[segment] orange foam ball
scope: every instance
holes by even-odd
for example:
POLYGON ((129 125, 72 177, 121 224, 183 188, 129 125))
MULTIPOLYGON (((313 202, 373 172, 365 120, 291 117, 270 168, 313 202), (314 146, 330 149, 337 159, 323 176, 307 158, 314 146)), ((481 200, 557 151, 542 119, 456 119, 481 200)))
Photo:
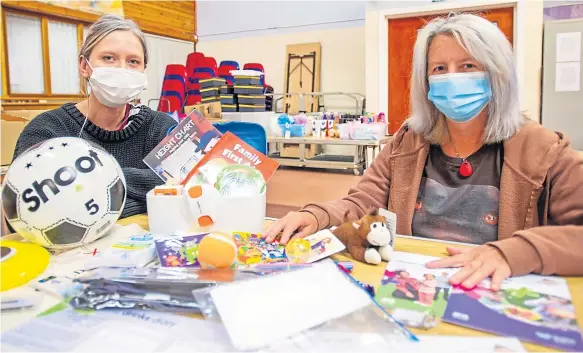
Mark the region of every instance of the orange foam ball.
POLYGON ((228 268, 235 262, 237 250, 235 243, 232 236, 218 232, 211 232, 202 239, 198 247, 198 259, 202 266, 208 268, 228 268))

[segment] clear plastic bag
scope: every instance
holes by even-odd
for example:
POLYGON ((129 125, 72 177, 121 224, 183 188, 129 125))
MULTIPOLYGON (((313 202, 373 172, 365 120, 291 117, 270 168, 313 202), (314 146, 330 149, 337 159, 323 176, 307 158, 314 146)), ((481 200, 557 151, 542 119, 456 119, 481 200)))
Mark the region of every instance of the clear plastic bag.
POLYGON ((413 341, 417 340, 411 333, 390 318, 390 316, 375 304, 371 304, 365 307, 341 318, 330 321, 324 324, 279 341, 259 351, 264 352, 355 352, 389 352, 397 345, 407 341, 413 341))
POLYGON ((193 290, 219 285, 225 283, 249 279, 269 274, 272 272, 249 270, 232 270, 177 268, 99 268, 94 270, 85 272, 76 278, 76 282, 82 284, 82 290, 75 294, 70 301, 71 306, 77 309, 90 309, 97 310, 113 308, 132 309, 145 309, 169 312, 188 313, 200 313, 200 308, 192 294, 193 290))
MULTIPOLYGON (((273 352, 292 352, 296 351, 307 352, 352 352, 361 351, 372 352, 381 351, 386 352, 397 345, 418 340, 418 339, 401 324, 395 320, 379 305, 375 302, 373 298, 369 297, 371 302, 348 314, 326 322, 287 337, 272 340, 266 345, 258 349, 254 348, 248 351, 273 352)), ((212 298, 213 288, 201 288, 192 292, 205 319, 218 323, 223 321, 212 298)), ((347 280, 360 289, 364 290, 352 277, 346 275, 347 280)), ((278 315, 278 308, 273 308, 273 315, 278 315)), ((256 294, 246 292, 243 298, 256 294)), ((233 350, 240 350, 243 348, 235 346, 234 342, 233 350)), ((286 303, 283 299, 281 305, 285 307, 286 303)))

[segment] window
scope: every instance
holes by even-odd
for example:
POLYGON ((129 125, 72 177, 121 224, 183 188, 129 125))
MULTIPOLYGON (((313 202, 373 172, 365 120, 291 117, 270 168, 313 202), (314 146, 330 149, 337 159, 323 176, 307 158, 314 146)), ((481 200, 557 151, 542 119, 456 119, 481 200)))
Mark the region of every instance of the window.
POLYGON ((77 61, 81 38, 84 38, 84 28, 81 24, 46 16, 18 12, 11 10, 4 10, 5 16, 4 20, 6 37, 5 50, 6 59, 2 69, 6 71, 8 92, 2 92, 8 97, 62 97, 81 96, 80 78, 77 61))
POLYGON ((48 20, 48 35, 50 62, 50 72, 52 93, 57 94, 79 94, 80 90, 80 81, 77 62, 78 52, 79 50, 77 40, 77 26, 73 24, 48 20))
POLYGON ((33 18, 14 14, 6 14, 6 31, 8 62, 9 88, 9 92, 15 94, 41 94, 45 93, 42 45, 41 32, 41 20, 37 18, 33 18))

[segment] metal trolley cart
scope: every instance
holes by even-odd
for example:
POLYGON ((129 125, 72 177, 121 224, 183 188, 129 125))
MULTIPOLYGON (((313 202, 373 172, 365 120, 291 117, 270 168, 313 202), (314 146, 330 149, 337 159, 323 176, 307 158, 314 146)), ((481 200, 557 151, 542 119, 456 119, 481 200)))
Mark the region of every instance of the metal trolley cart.
MULTIPOLYGON (((280 165, 298 167, 334 169, 352 169, 355 175, 361 175, 365 169, 371 164, 382 145, 391 138, 387 136, 379 140, 343 140, 336 138, 318 138, 309 136, 307 137, 293 137, 289 138, 279 137, 268 137, 269 149, 269 156, 278 161, 280 165), (354 154, 350 156, 315 152, 314 146, 330 146, 332 145, 341 145, 354 146, 354 154), (294 153, 282 153, 292 149, 294 153)), ((333 92, 310 92, 306 93, 271 94, 274 98, 274 111, 278 111, 278 104, 286 97, 297 96, 299 100, 299 112, 305 112, 307 98, 309 104, 315 101, 312 97, 318 97, 318 111, 327 111, 323 100, 328 96, 343 96, 354 100, 356 114, 364 114, 366 103, 365 95, 357 93, 333 92), (275 96, 280 96, 276 100, 275 96)), ((282 104, 281 113, 287 105, 282 104)))
POLYGON ((269 156, 284 166, 333 169, 352 169, 355 175, 361 175, 366 167, 370 165, 380 150, 381 146, 391 138, 388 136, 380 140, 343 140, 335 138, 291 137, 293 138, 275 137, 268 137, 268 142, 270 146, 269 156), (345 155, 336 155, 323 153, 312 156, 308 155, 306 145, 347 145, 355 147, 355 152, 353 156, 345 155), (281 157, 281 148, 285 145, 298 145, 299 149, 297 157, 281 157), (277 146, 273 152, 271 145, 277 146))

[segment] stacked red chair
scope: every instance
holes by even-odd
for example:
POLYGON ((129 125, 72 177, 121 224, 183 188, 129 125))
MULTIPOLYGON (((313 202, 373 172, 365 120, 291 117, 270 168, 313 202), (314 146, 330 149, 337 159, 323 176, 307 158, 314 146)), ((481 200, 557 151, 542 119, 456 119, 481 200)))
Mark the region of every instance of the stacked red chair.
POLYGON ((209 57, 205 57, 198 61, 198 66, 194 70, 193 78, 197 81, 201 79, 212 78, 217 77, 217 71, 216 62, 214 58, 209 57))
POLYGON ((216 60, 212 57, 205 57, 205 58, 201 60, 202 64, 202 67, 211 68, 214 70, 216 76, 217 69, 217 65, 216 60))
POLYGON ((194 73, 194 69, 198 66, 200 61, 205 58, 204 54, 199 52, 192 52, 194 53, 190 53, 187 57, 186 67, 188 76, 192 75, 194 73))
POLYGON ((218 71, 218 76, 221 78, 225 79, 227 83, 227 85, 232 86, 234 83, 234 78, 229 71, 234 70, 232 67, 226 66, 219 66, 218 71))
POLYGON ((188 106, 198 104, 201 102, 200 87, 198 81, 195 77, 195 69, 200 66, 203 62, 205 58, 204 54, 199 52, 194 52, 187 55, 187 60, 186 67, 188 79, 187 86, 187 92, 186 105, 188 106))
POLYGON ((231 70, 239 70, 239 64, 235 61, 228 60, 224 61, 221 61, 220 65, 218 69, 218 76, 225 79, 227 83, 227 85, 232 86, 234 83, 234 78, 231 73, 231 70))
MULTIPOLYGON (((258 63, 246 63, 243 68, 245 69, 243 70, 252 70, 259 71, 263 73, 265 72, 262 64, 258 63)), ((264 86, 266 85, 265 76, 264 74, 261 78, 261 79, 260 83, 264 86)))
POLYGON ((258 63, 247 63, 244 65, 244 69, 247 70, 253 70, 257 71, 264 72, 264 68, 263 68, 262 64, 258 63))
POLYGON ((173 113, 174 111, 181 113, 185 104, 187 81, 186 69, 184 65, 173 64, 171 65, 167 65, 162 85, 162 90, 158 107, 158 111, 173 113))

